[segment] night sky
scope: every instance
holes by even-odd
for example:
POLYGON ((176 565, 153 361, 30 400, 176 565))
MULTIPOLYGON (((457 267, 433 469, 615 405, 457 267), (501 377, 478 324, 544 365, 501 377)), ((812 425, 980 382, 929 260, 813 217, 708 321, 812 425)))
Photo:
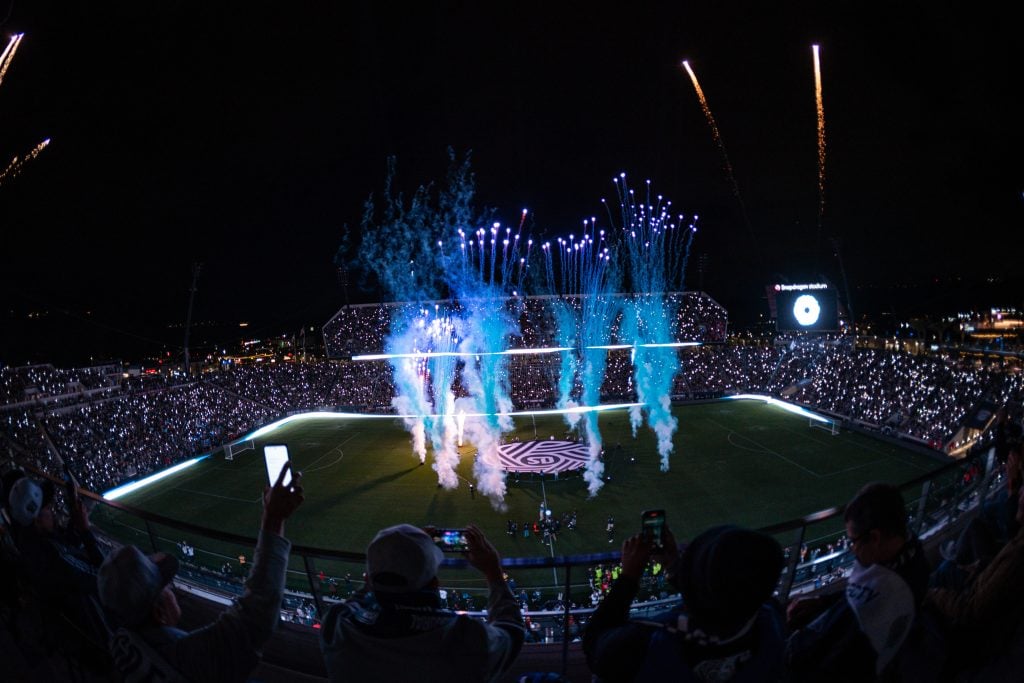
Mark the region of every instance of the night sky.
MULTIPOLYGON (((446 173, 448 147, 472 154, 479 207, 491 207, 508 223, 528 207, 533 236, 566 236, 614 196, 612 177, 623 171, 637 188, 646 180, 680 212, 701 215, 693 254, 706 256, 703 280, 692 265, 685 284, 703 288, 729 308, 737 322, 768 312, 761 297, 768 282, 842 279, 830 238, 838 237, 855 306, 878 306, 872 286, 963 278, 963 291, 988 278, 1004 283, 993 303, 1020 306, 1019 250, 1010 247, 1024 222, 1020 79, 1024 63, 1016 18, 994 3, 980 15, 978 3, 671 3, 646 5, 581 3, 418 3, 99 3, 0 0, 0 35, 27 33, 0 90, 0 157, 4 163, 49 136, 52 145, 0 188, 0 273, 4 314, 0 364, 179 348, 187 304, 193 262, 203 263, 194 320, 250 323, 254 335, 320 325, 345 301, 332 260, 346 226, 358 230, 364 199, 383 188, 387 156, 397 157, 399 186, 409 191, 446 173), (812 43, 821 44, 826 138, 825 212, 820 226, 812 43), (736 181, 734 187, 681 60, 693 66, 717 123, 736 181), (46 326, 25 319, 31 311, 47 311, 46 326)), ((352 302, 376 296, 349 289, 352 302)))

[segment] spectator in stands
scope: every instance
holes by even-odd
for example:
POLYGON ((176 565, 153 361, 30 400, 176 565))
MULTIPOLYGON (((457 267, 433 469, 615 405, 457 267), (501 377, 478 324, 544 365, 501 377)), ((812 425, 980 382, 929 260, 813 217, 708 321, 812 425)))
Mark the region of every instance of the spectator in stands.
POLYGON ((994 444, 995 454, 1000 464, 1005 463, 1011 450, 1020 443, 1022 432, 1020 423, 1017 416, 1012 417, 1006 405, 1002 405, 996 413, 996 418, 994 428, 994 444))
POLYGON ((0 518, 0 524, 8 528, 12 523, 9 511, 9 494, 12 490, 15 483, 26 475, 19 467, 13 467, 5 472, 0 478, 0 514, 2 514, 2 518, 0 518))
POLYGON ((519 608, 504 579, 499 554, 478 528, 471 525, 466 529, 468 563, 483 574, 489 587, 488 624, 441 608, 437 571, 444 557, 429 535, 419 528, 404 524, 380 530, 367 548, 367 586, 370 591, 333 607, 324 618, 321 643, 330 681, 378 681, 415 680, 426 683, 433 681, 494 681, 512 664, 524 641, 524 622, 519 608))
POLYGON ((42 608, 48 634, 59 642, 63 651, 94 671, 107 672, 110 666, 109 659, 102 655, 106 634, 101 611, 97 603, 97 571, 104 558, 91 527, 85 505, 72 484, 66 488, 71 521, 67 527, 59 526, 54 508, 56 489, 51 481, 40 481, 24 475, 12 484, 8 499, 8 511, 13 522, 11 530, 18 557, 16 572, 31 592, 30 599, 42 608))
POLYGON ((955 541, 944 543, 940 550, 943 560, 931 577, 930 587, 958 590, 965 588, 983 571, 1004 545, 1016 536, 1018 529, 1018 496, 1024 482, 1022 445, 1018 442, 1014 442, 1005 456, 1005 486, 998 491, 991 501, 985 501, 979 514, 971 519, 955 541))
POLYGON ((997 458, 1004 466, 1006 482, 1006 487, 997 493, 993 500, 985 503, 983 507, 983 517, 998 541, 1004 543, 1015 537, 1017 532, 1016 507, 1017 495, 1024 481, 1024 445, 1021 440, 1019 426, 1014 423, 1008 423, 1014 426, 1004 426, 996 436, 995 449, 997 458))
POLYGON ((583 647, 592 670, 601 681, 621 681, 669 679, 712 681, 781 681, 783 633, 781 611, 771 598, 783 566, 783 550, 770 536, 733 526, 716 526, 698 535, 679 556, 674 538, 666 528, 663 532, 664 552, 656 556, 671 568, 669 581, 682 592, 684 605, 655 621, 629 621, 629 611, 653 548, 638 534, 622 543, 622 572, 589 621, 583 636, 583 647))
POLYGON ((787 663, 795 681, 873 680, 877 676, 897 668, 897 656, 912 629, 927 587, 929 569, 920 541, 909 532, 903 499, 897 487, 881 483, 871 483, 862 488, 847 506, 845 512, 846 532, 856 559, 844 592, 791 602, 788 611, 789 625, 794 631, 786 644, 787 663))
POLYGON ((171 583, 179 565, 173 556, 162 553, 146 556, 135 546, 124 546, 107 558, 100 570, 99 583, 101 600, 118 628, 110 644, 111 654, 126 680, 244 681, 258 662, 261 649, 279 620, 290 544, 283 534, 285 522, 303 501, 300 472, 295 474, 290 486, 284 487, 283 479, 291 464, 286 464, 277 482, 264 491, 262 521, 252 569, 243 596, 211 624, 190 632, 177 629, 182 614, 171 583))
POLYGON ((1021 644, 1024 637, 1024 545, 1024 486, 1017 492, 1016 534, 974 580, 963 590, 933 589, 928 593, 927 604, 935 608, 951 630, 951 641, 958 644, 950 653, 950 669, 982 669, 985 680, 1019 680, 1021 673, 1020 664, 1021 644))

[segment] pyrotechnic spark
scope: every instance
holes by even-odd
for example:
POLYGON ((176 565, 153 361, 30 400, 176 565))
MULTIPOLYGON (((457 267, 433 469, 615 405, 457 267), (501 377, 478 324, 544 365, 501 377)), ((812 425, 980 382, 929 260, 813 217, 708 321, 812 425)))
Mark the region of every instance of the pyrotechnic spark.
POLYGON ((603 486, 602 440, 597 419, 598 412, 620 406, 646 421, 656 433, 664 469, 676 425, 668 409, 671 382, 678 364, 676 349, 699 343, 674 341, 677 304, 666 295, 682 286, 697 217, 687 220, 671 212, 671 202, 651 196, 649 184, 643 201, 627 186, 624 174, 614 180, 620 194, 621 230, 599 228, 594 217, 583 221, 582 230, 540 246, 555 332, 552 346, 524 348, 518 321, 528 313, 524 296, 533 243, 524 232, 528 212, 524 210, 515 227, 473 216, 470 210, 473 187, 466 163, 449 173, 449 186, 436 195, 421 189, 407 206, 393 191, 389 174, 383 220, 377 225, 372 203, 364 217, 362 259, 393 298, 411 303, 392 308, 390 329, 382 353, 353 356, 353 360, 388 360, 394 371, 395 393, 393 406, 411 434, 414 452, 423 462, 431 445, 439 484, 452 489, 460 483, 455 471, 463 438, 477 448, 473 468, 479 489, 500 510, 504 505, 505 479, 498 455, 502 434, 512 428, 513 415, 562 414, 571 428, 579 427, 587 442, 589 457, 584 479, 592 496, 603 486), (556 410, 513 413, 509 382, 509 362, 511 356, 557 354, 561 359, 556 410), (603 406, 600 402, 608 351, 632 350, 639 403, 603 406), (619 294, 624 272, 634 293, 625 299, 619 294), (629 253, 629 262, 620 262, 620 250, 629 253))
POLYGON ((2 84, 3 80, 19 46, 24 34, 21 33, 11 36, 7 45, 0 57, 0 84, 2 84))
POLYGON ((41 142, 22 158, 15 156, 5 169, 0 174, 0 187, 6 181, 15 177, 20 173, 24 165, 36 158, 50 143, 50 139, 48 138, 41 142))
POLYGON ((464 434, 477 448, 474 470, 480 492, 488 496, 496 509, 503 509, 506 486, 498 452, 502 434, 514 428, 509 414, 512 406, 508 373, 511 337, 519 335, 516 297, 523 289, 526 266, 533 242, 522 234, 526 214, 525 210, 516 231, 493 222, 489 229, 480 228, 469 236, 462 228, 458 231, 461 242, 457 258, 449 260, 445 273, 451 295, 459 302, 462 311, 461 322, 464 332, 458 352, 470 358, 462 366, 462 379, 469 396, 456 402, 469 414, 476 413, 485 416, 465 423, 464 434))
MULTIPOLYGON (((570 346, 576 351, 563 354, 557 407, 561 409, 574 408, 577 404, 574 396, 577 379, 579 383, 578 399, 583 406, 597 406, 600 402, 600 387, 604 378, 608 346, 617 312, 616 300, 610 295, 618 290, 621 281, 615 247, 606 243, 604 230, 599 230, 594 219, 584 220, 579 239, 573 233, 567 239, 559 238, 554 246, 545 244, 545 261, 548 282, 554 298, 554 312, 559 346, 570 346)), ((582 416, 589 456, 584 475, 591 497, 603 486, 602 440, 596 414, 585 412, 582 416)), ((580 420, 580 414, 566 413, 566 422, 574 428, 580 420)))
POLYGON ((676 317, 675 304, 665 293, 682 287, 691 245, 696 229, 694 221, 686 225, 683 215, 671 215, 671 202, 651 195, 650 181, 647 181, 644 202, 637 201, 635 192, 629 189, 623 173, 616 182, 620 205, 622 227, 628 260, 628 272, 634 294, 623 314, 619 337, 634 341, 632 358, 637 395, 642 405, 629 409, 634 437, 646 414, 647 423, 657 436, 662 471, 667 471, 673 446, 672 438, 677 427, 677 420, 671 413, 669 400, 672 380, 678 369, 679 362, 672 336, 671 323, 676 317))
MULTIPOLYGON (((712 131, 714 141, 719 147, 723 157, 725 168, 734 184, 733 172, 715 119, 710 109, 703 91, 694 72, 687 61, 683 60, 682 65, 686 70, 690 77, 700 104, 706 119, 712 131)), ((736 193, 738 197, 738 187, 736 193)))
POLYGON ((760 254, 753 228, 746 211, 745 206, 725 146, 714 117, 709 107, 707 100, 694 72, 688 61, 684 60, 682 65, 689 75, 701 107, 712 133, 713 138, 719 149, 723 160, 723 167, 726 172, 734 194, 740 208, 741 214, 751 240, 751 246, 755 254, 760 254))
POLYGON ((825 206, 825 168, 826 154, 825 121, 823 103, 819 45, 812 45, 815 81, 815 92, 817 123, 818 169, 818 187, 819 195, 818 218, 818 233, 819 241, 825 206))
POLYGON ((393 367, 396 393, 393 403, 412 435, 414 451, 424 461, 429 438, 440 483, 450 489, 459 485, 454 469, 459 457, 456 444, 465 436, 478 450, 474 465, 478 491, 488 496, 495 507, 502 507, 506 484, 498 453, 502 433, 512 428, 508 367, 512 336, 519 336, 515 301, 523 289, 533 242, 523 232, 528 213, 524 210, 516 229, 481 219, 472 212, 473 183, 467 160, 456 164, 453 156, 446 186, 436 191, 422 187, 407 205, 392 189, 393 161, 389 167, 382 220, 377 224, 373 203, 368 204, 363 223, 362 260, 394 299, 413 302, 408 306, 394 308, 384 353, 359 359, 387 359, 393 367), (444 298, 450 302, 425 311, 426 302, 444 298), (455 400, 453 387, 458 383, 467 395, 455 400), (468 421, 459 414, 479 416, 468 421))

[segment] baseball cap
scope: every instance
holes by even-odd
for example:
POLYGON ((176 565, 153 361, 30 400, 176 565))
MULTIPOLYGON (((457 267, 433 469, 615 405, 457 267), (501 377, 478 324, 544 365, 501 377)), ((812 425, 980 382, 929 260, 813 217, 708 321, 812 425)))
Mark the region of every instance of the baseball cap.
POLYGON ((425 531, 408 524, 401 524, 380 530, 367 548, 367 573, 375 592, 398 593, 410 593, 425 587, 436 575, 444 555, 425 531))
POLYGON ((135 546, 126 545, 107 556, 99 570, 98 577, 98 592, 102 604, 126 626, 133 627, 145 622, 158 596, 177 573, 179 563, 173 556, 163 553, 157 553, 147 556, 135 546))
POLYGON ((8 508, 12 518, 16 523, 22 526, 30 526, 43 508, 53 499, 54 491, 53 484, 47 481, 41 484, 26 476, 19 479, 12 485, 8 500, 8 508))

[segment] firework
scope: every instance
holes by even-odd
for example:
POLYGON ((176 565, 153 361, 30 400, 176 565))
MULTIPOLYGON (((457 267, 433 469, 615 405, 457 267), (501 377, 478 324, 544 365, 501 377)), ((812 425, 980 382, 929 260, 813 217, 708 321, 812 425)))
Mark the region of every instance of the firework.
POLYGON ((11 36, 7 45, 0 57, 0 84, 2 84, 3 80, 19 46, 24 34, 19 33, 11 36))
POLYGON ((24 165, 36 158, 50 143, 50 139, 48 138, 38 144, 22 158, 15 156, 5 169, 0 174, 0 187, 6 181, 15 177, 20 173, 24 165))
POLYGON ((563 410, 567 424, 574 429, 582 422, 588 449, 588 460, 584 474, 591 497, 603 486, 602 440, 596 412, 577 413, 570 410, 577 406, 597 406, 600 402, 600 389, 604 376, 607 359, 607 352, 617 311, 616 299, 612 296, 621 284, 616 248, 607 239, 606 230, 597 228, 596 219, 583 220, 583 228, 578 238, 573 234, 544 245, 546 277, 551 293, 557 296, 553 303, 557 345, 573 349, 563 353, 559 386, 558 408, 563 410))
POLYGON ((683 287, 687 262, 696 228, 696 217, 687 223, 683 215, 671 214, 671 203, 660 195, 652 196, 650 182, 646 182, 644 199, 638 200, 623 174, 616 181, 624 242, 633 294, 623 313, 619 337, 631 342, 635 385, 640 405, 629 409, 634 437, 646 414, 647 425, 656 433, 662 470, 667 472, 677 423, 670 406, 671 382, 680 366, 671 327, 677 313, 675 305, 666 293, 683 287))
POLYGON ((394 372, 395 393, 392 405, 410 433, 414 455, 424 464, 431 449, 440 486, 458 487, 459 447, 466 441, 477 449, 473 468, 478 490, 502 510, 507 484, 499 453, 502 435, 513 428, 512 415, 557 413, 584 437, 589 458, 583 476, 592 497, 604 484, 603 444, 598 422, 601 394, 609 352, 630 350, 639 402, 617 406, 629 408, 635 429, 645 422, 656 433, 663 469, 667 469, 676 423, 669 409, 670 385, 678 367, 678 348, 696 344, 674 340, 678 303, 667 294, 682 287, 697 220, 672 213, 671 202, 651 195, 649 182, 642 201, 627 187, 624 173, 614 180, 619 197, 620 228, 609 209, 609 226, 601 227, 595 217, 583 221, 581 230, 537 247, 526 233, 526 210, 512 227, 474 217, 470 210, 472 185, 465 165, 449 173, 449 186, 434 197, 421 188, 407 205, 392 193, 389 177, 381 223, 374 222, 373 204, 368 204, 360 256, 368 269, 376 273, 390 296, 409 303, 393 307, 383 353, 354 356, 353 360, 388 360, 394 372), (509 362, 517 354, 559 354, 556 410, 512 413, 509 362), (528 316, 525 287, 538 279, 546 291, 554 340, 543 348, 527 348, 518 322, 528 316), (531 258, 543 259, 544 277, 527 279, 531 258), (622 296, 622 287, 628 284, 633 293, 622 296))
POLYGON ((822 84, 820 58, 820 50, 818 45, 812 45, 815 82, 815 93, 817 129, 818 175, 818 190, 819 194, 818 213, 818 239, 820 240, 825 204, 825 168, 826 154, 825 121, 822 92, 822 84))
POLYGON ((755 254, 760 254, 753 228, 746 211, 744 203, 722 137, 703 91, 692 68, 686 59, 682 63, 689 76, 701 107, 712 133, 713 139, 718 147, 722 158, 722 162, 741 212, 742 219, 750 237, 752 248, 755 254))

